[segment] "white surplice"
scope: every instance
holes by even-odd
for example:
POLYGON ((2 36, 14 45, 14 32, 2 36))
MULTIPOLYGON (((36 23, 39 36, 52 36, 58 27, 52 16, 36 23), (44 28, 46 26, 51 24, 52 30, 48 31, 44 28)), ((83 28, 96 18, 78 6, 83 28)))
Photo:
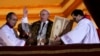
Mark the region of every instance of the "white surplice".
POLYGON ((98 35, 96 29, 93 25, 91 21, 86 18, 83 19, 79 21, 77 26, 71 31, 62 36, 61 35, 61 39, 64 43, 65 44, 89 44, 100 43, 98 35))
POLYGON ((25 41, 16 37, 15 33, 12 27, 11 29, 8 25, 4 25, 0 30, 0 46, 24 46, 25 45, 25 41))

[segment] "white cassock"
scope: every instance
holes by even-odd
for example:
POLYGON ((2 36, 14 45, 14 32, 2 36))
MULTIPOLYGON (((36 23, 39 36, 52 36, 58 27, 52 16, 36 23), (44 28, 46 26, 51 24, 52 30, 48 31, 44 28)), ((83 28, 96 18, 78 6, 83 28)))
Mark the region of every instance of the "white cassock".
POLYGON ((0 30, 0 46, 24 46, 25 45, 25 41, 20 39, 17 37, 16 36, 14 31, 12 27, 11 29, 8 25, 4 25, 0 30))
POLYGON ((73 29, 73 30, 62 36, 61 35, 61 39, 64 43, 65 44, 89 44, 100 43, 98 35, 96 29, 93 25, 91 21, 86 18, 85 18, 81 20, 80 20, 77 26, 75 26, 77 27, 73 29))

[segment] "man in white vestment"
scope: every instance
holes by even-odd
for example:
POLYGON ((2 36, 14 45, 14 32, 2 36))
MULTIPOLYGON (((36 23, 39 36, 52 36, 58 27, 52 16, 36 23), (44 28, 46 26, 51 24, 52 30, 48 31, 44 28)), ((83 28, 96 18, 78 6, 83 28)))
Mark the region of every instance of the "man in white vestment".
POLYGON ((91 21, 84 17, 83 11, 79 9, 77 9, 73 11, 72 14, 71 14, 75 21, 78 23, 76 27, 71 31, 67 33, 60 37, 58 37, 54 40, 57 41, 62 40, 64 44, 91 44, 100 43, 98 35, 96 29, 93 25, 91 21))
POLYGON ((16 24, 18 19, 17 18, 16 14, 13 12, 11 12, 7 14, 6 19, 7 20, 6 24, 3 25, 0 30, 0 46, 24 46, 25 45, 25 41, 21 39, 19 39, 15 32, 13 28, 16 24))

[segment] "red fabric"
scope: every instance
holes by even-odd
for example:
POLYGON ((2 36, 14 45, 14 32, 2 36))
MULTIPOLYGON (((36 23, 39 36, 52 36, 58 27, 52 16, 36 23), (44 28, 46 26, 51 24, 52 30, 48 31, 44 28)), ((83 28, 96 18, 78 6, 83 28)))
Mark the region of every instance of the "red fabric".
POLYGON ((90 21, 91 19, 90 15, 86 14, 85 13, 84 17, 89 19, 90 21))

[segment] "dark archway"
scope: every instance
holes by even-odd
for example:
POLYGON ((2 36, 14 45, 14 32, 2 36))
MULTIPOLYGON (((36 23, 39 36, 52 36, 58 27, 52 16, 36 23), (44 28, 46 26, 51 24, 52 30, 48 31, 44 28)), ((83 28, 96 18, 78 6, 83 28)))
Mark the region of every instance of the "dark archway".
POLYGON ((83 0, 83 1, 86 6, 88 10, 92 16, 98 27, 100 28, 100 0, 83 0))

